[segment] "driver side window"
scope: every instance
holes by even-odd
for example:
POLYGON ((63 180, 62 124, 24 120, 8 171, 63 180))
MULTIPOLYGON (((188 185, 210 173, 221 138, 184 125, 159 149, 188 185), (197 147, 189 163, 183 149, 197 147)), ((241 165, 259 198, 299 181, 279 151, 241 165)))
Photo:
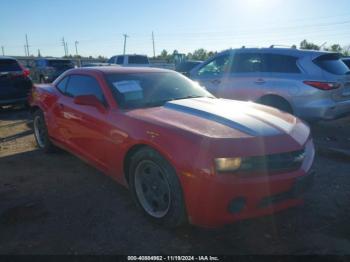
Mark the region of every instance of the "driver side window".
POLYGON ((83 75, 71 75, 68 83, 66 87, 66 95, 67 95, 74 98, 74 97, 82 95, 93 95, 97 98, 105 105, 106 105, 106 101, 103 92, 96 79, 92 77, 83 75))
POLYGON ((230 56, 227 54, 215 58, 211 61, 205 65, 200 69, 199 68, 198 75, 201 76, 216 76, 228 71, 230 66, 230 56))

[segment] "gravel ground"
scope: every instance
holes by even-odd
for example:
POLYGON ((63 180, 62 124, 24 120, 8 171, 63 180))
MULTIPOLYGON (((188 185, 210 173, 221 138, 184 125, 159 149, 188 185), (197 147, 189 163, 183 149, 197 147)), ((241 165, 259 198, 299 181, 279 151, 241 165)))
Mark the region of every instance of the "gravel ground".
POLYGON ((316 175, 314 187, 305 195, 306 205, 271 216, 245 221, 214 230, 208 230, 189 226, 175 230, 168 230, 150 223, 134 205, 128 191, 109 178, 70 154, 63 152, 47 155, 42 153, 36 149, 33 135, 28 133, 29 125, 22 122, 28 119, 28 114, 22 110, 6 110, 0 113, 0 254, 193 254, 350 254, 350 163, 346 153, 336 153, 325 150, 325 148, 336 148, 349 149, 350 119, 315 125, 313 129, 315 141, 321 146, 315 162, 316 175), (22 123, 15 126, 7 126, 13 123, 22 123))

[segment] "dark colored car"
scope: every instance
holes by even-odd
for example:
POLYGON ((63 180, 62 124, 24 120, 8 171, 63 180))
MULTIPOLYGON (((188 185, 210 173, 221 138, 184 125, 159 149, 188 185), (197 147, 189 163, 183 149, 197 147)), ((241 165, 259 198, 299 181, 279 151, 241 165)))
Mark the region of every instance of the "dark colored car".
POLYGON ((348 67, 350 70, 350 57, 345 57, 347 58, 343 58, 342 60, 348 67))
POLYGON ((195 67, 200 64, 202 63, 202 61, 198 61, 190 60, 192 61, 187 61, 180 63, 174 67, 176 71, 181 73, 186 76, 189 76, 190 71, 195 67))
POLYGON ((35 60, 34 68, 32 70, 32 77, 34 81, 42 83, 50 83, 52 82, 59 76, 64 72, 75 67, 75 65, 73 61, 72 60, 64 59, 46 58, 42 58, 44 59, 39 59, 35 60))
POLYGON ((25 104, 27 101, 28 94, 32 86, 32 82, 29 76, 29 70, 23 67, 16 59, 9 57, 0 57, 0 107, 3 106, 19 104, 25 104))

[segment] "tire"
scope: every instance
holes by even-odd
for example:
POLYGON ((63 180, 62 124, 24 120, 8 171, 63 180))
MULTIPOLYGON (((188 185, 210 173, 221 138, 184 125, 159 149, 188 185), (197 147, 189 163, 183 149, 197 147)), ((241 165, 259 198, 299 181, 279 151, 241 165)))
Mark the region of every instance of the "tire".
POLYGON ((164 157, 154 150, 149 148, 143 148, 135 153, 131 158, 129 178, 130 178, 130 189, 134 199, 139 207, 143 210, 144 214, 152 221, 158 224, 168 227, 177 227, 186 223, 186 214, 185 207, 181 185, 179 181, 175 170, 164 157))
POLYGON ((33 127, 35 139, 37 144, 38 148, 46 153, 56 152, 56 147, 53 145, 51 141, 50 141, 44 116, 43 112, 40 110, 38 110, 34 112, 33 117, 33 127))
POLYGON ((260 100, 259 99, 259 103, 265 105, 270 106, 285 112, 291 114, 293 114, 293 110, 291 106, 287 101, 282 98, 276 97, 272 97, 265 97, 260 100))

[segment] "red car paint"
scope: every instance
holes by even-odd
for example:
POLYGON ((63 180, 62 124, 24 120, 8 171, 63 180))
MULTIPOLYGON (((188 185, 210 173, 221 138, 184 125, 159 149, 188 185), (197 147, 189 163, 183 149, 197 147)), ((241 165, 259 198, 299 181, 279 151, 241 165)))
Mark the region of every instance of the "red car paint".
MULTIPOLYGON (((128 110, 122 110, 118 106, 105 79, 104 74, 109 72, 124 73, 140 72, 144 73, 162 71, 157 69, 145 69, 110 67, 100 69, 74 69, 66 72, 52 84, 35 86, 29 100, 31 107, 41 109, 44 113, 50 138, 54 144, 71 152, 128 187, 128 182, 125 170, 125 162, 128 152, 141 145, 146 145, 156 150, 169 161, 176 171, 182 186, 189 222, 198 226, 214 227, 240 220, 269 214, 301 204, 302 198, 296 195, 265 207, 258 207, 262 199, 292 190, 298 178, 307 177, 313 163, 314 151, 309 128, 301 121, 293 116, 268 107, 246 102, 231 101, 239 108, 248 108, 262 113, 254 117, 281 131, 279 135, 263 136, 253 136, 239 130, 205 118, 164 107, 158 107, 128 110), (269 173, 262 171, 249 173, 219 174, 215 171, 214 158, 261 156, 294 151, 305 148, 306 156, 300 169, 294 170, 282 170, 269 173), (109 107, 104 111, 88 106, 77 105, 73 102, 73 98, 65 96, 59 92, 56 86, 64 76, 73 74, 88 75, 96 78, 105 95, 109 107), (247 201, 242 211, 235 214, 228 211, 229 202, 238 197, 242 197, 247 201), (271 120, 280 120, 291 127, 287 131, 271 120)), ((199 99, 194 103, 210 103, 199 99)), ((215 99, 217 104, 229 102, 215 99)))

